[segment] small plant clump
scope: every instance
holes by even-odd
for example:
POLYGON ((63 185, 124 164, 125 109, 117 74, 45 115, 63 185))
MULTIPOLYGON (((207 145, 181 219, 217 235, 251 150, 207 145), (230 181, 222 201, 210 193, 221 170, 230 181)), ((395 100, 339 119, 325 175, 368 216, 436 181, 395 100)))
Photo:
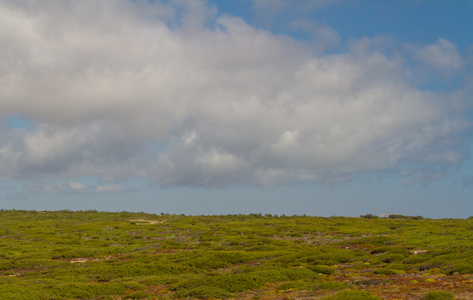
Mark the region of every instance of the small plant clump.
POLYGON ((433 291, 426 293, 422 298, 421 296, 420 300, 452 300, 455 298, 451 293, 443 291, 433 291))
POLYGON ((325 300, 379 300, 381 299, 376 296, 375 296, 368 292, 358 291, 344 291, 336 294, 336 295, 323 298, 325 300))
POLYGON ((90 211, 41 211, 0 210, 0 299, 109 299, 280 299, 408 299, 453 299, 457 295, 468 294, 473 288, 473 252, 471 245, 473 224, 471 219, 440 219, 436 220, 413 217, 380 218, 369 214, 360 218, 263 215, 259 214, 210 216, 194 216, 121 212, 117 213, 90 211))

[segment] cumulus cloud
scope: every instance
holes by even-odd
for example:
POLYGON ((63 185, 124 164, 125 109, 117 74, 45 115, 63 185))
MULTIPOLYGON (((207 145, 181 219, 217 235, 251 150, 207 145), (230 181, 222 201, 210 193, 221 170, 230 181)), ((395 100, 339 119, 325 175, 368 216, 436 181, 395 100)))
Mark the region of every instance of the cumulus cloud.
MULTIPOLYGON (((34 123, 33 130, 11 129, 4 125, 0 139, 0 179, 73 178, 80 176, 96 176, 112 182, 129 178, 147 178, 154 184, 223 187, 234 185, 274 185, 312 181, 339 182, 376 172, 400 173, 421 178, 433 167, 447 170, 459 164, 468 154, 465 148, 465 137, 470 133, 471 123, 461 115, 465 99, 460 93, 438 94, 418 89, 406 80, 404 59, 385 54, 376 47, 377 39, 353 40, 349 52, 329 55, 314 55, 314 45, 252 27, 240 18, 218 15, 215 8, 199 1, 149 4, 145 1, 70 1, 0 1, 0 44, 5 45, 0 55, 0 111, 5 119, 9 115, 24 116, 34 123), (156 149, 166 143, 166 149, 156 149)), ((82 187, 78 182, 71 181, 55 186, 36 186, 30 191, 59 193, 112 191, 119 187, 82 187)), ((461 64, 453 43, 440 39, 437 44, 418 49, 418 53, 451 54, 446 62, 437 62, 437 69, 445 69, 449 63, 461 64)), ((329 28, 315 23, 317 29, 336 43, 338 35, 329 28)), ((327 38, 319 43, 327 45, 327 38)))
POLYGON ((336 30, 335 30, 326 24, 321 24, 317 22, 301 18, 295 20, 291 22, 290 27, 296 30, 301 30, 309 34, 313 40, 315 50, 320 53, 327 49, 333 48, 339 45, 341 40, 336 30))
POLYGON ((290 1, 280 0, 251 0, 254 16, 253 23, 257 26, 261 26, 264 28, 281 28, 286 31, 300 32, 304 33, 313 40, 312 48, 319 53, 327 49, 332 49, 339 45, 341 40, 336 30, 326 24, 315 21, 310 15, 315 12, 334 3, 339 2, 339 0, 294 0, 290 1))
POLYGON ((456 45, 443 38, 438 38, 437 42, 434 44, 427 45, 423 47, 411 44, 406 45, 406 47, 413 57, 429 68, 441 71, 445 77, 459 71, 463 68, 464 64, 456 45))
POLYGON ((0 180, 8 180, 50 177, 71 177, 95 175, 107 180, 115 180, 131 176, 143 176, 141 168, 147 163, 136 161, 135 156, 146 155, 142 139, 138 143, 134 137, 126 134, 116 126, 95 122, 86 122, 80 125, 71 127, 45 124, 39 124, 35 130, 9 129, 4 130, 9 134, 3 136, 0 140, 0 166, 2 170, 0 180))

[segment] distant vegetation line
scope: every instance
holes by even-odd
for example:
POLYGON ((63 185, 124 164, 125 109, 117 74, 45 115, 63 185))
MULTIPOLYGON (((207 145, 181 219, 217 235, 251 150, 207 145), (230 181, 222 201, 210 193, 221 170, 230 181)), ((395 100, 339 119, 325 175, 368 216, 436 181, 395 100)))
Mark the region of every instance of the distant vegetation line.
MULTIPOLYGON (((216 216, 243 216, 256 217, 277 218, 300 217, 309 217, 332 218, 341 217, 354 218, 350 216, 334 215, 329 217, 316 215, 300 214, 281 214, 259 213, 217 214, 191 214, 162 212, 157 214, 141 211, 111 211, 91 209, 87 210, 71 210, 67 209, 59 210, 34 210, 12 209, 0 209, 0 212, 14 211, 35 212, 43 213, 48 212, 74 212, 81 213, 85 212, 96 213, 110 213, 114 214, 121 213, 126 213, 150 215, 155 215, 166 216, 164 215, 181 216, 209 217, 216 216)), ((360 215, 359 218, 373 219, 378 218, 401 219, 406 219, 421 220, 425 217, 419 215, 415 216, 411 216, 399 214, 388 214, 390 213, 375 214, 367 213, 369 214, 360 215)), ((426 219, 461 219, 463 218, 440 217, 439 218, 424 218, 426 219)), ((470 216, 465 219, 473 219, 473 216, 470 216)))

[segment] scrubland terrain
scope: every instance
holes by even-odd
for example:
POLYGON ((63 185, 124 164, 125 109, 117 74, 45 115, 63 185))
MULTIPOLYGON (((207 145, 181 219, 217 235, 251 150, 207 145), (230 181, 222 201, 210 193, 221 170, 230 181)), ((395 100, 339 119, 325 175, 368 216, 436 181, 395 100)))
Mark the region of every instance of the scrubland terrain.
POLYGON ((249 215, 193 216, 120 212, 114 213, 90 211, 59 211, 49 212, 2 210, 0 214, 0 299, 177 299, 181 298, 222 299, 452 299, 473 299, 473 220, 455 219, 367 218, 249 215))

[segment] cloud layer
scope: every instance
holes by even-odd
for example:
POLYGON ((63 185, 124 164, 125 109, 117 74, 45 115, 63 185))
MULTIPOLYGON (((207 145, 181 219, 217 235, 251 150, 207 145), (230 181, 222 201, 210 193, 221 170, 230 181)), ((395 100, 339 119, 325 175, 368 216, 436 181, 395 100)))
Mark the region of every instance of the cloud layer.
MULTIPOLYGON (((34 123, 33 130, 12 129, 4 122, 0 139, 0 180, 42 178, 74 178, 80 176, 96 176, 103 180, 113 181, 146 177, 152 184, 212 187, 239 185, 274 185, 305 182, 335 183, 374 173, 398 173, 413 178, 425 179, 458 167, 468 154, 465 146, 472 124, 462 116, 467 103, 463 92, 436 93, 421 89, 409 82, 415 72, 445 72, 448 76, 462 70, 464 62, 454 44, 440 37, 436 44, 422 46, 408 45, 391 55, 385 54, 377 39, 352 40, 348 51, 330 55, 319 52, 340 42, 334 29, 313 23, 330 37, 306 43, 252 27, 239 18, 217 13, 216 7, 197 1, 177 1, 169 4, 121 1, 0 1, 0 111, 4 120, 11 115, 21 115, 34 123), (407 66, 405 54, 419 63, 415 69, 407 66)), ((71 183, 51 188, 55 193, 78 188, 71 183)), ((93 188, 85 187, 81 191, 93 192, 93 188)), ((298 20, 297 26, 308 25, 298 20)))
POLYGON ((48 184, 44 185, 39 184, 31 183, 26 184, 26 188, 31 192, 36 193, 43 193, 66 194, 101 194, 118 193, 129 192, 132 191, 118 184, 110 184, 93 186, 89 186, 77 181, 71 181, 69 182, 62 182, 56 185, 52 185, 48 184))

